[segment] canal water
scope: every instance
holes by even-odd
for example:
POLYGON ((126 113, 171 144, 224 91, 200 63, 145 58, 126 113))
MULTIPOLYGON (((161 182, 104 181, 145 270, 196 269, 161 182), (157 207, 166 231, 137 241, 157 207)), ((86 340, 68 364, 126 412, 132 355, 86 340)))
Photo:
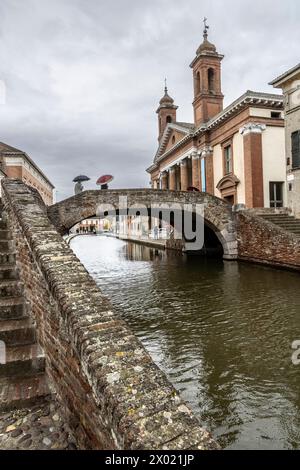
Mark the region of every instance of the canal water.
POLYGON ((300 366, 293 365, 291 358, 293 352, 291 345, 293 341, 300 338, 300 303, 299 274, 252 265, 193 257, 164 252, 106 237, 82 236, 71 241, 71 247, 109 298, 117 311, 128 323, 157 363, 199 417, 203 426, 210 430, 223 448, 234 449, 291 449, 300 448, 300 366))

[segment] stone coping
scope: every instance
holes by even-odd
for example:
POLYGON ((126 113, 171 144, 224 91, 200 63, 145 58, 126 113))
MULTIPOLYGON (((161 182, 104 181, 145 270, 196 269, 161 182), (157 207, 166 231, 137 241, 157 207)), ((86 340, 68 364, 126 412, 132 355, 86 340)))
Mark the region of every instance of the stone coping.
POLYGON ((202 428, 190 409, 181 399, 162 371, 158 368, 135 335, 131 331, 125 322, 114 313, 111 306, 87 271, 48 219, 46 209, 37 193, 19 180, 6 178, 2 183, 4 207, 8 213, 12 211, 28 244, 34 260, 43 276, 50 296, 56 305, 67 332, 72 350, 78 357, 82 373, 87 380, 92 390, 92 395, 113 442, 114 448, 121 449, 215 449, 219 447, 208 432, 202 428))

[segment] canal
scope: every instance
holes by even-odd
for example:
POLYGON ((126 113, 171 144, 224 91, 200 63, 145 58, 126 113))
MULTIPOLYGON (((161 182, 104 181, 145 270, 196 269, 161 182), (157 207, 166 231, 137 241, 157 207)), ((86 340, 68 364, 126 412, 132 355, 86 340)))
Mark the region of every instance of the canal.
POLYGON ((253 265, 194 257, 189 257, 157 250, 111 238, 91 236, 80 236, 71 241, 71 247, 111 301, 119 315, 126 320, 159 366, 200 418, 203 426, 210 430, 223 448, 232 449, 285 449, 300 448, 300 367, 292 364, 292 342, 300 337, 300 301, 299 274, 253 265))

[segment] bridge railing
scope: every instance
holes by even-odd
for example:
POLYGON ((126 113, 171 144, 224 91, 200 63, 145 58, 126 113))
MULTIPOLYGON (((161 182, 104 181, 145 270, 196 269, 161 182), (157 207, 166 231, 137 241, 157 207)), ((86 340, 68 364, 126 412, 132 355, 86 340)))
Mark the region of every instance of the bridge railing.
POLYGON ((60 399, 70 424, 82 448, 109 449, 209 449, 218 447, 208 432, 202 428, 190 409, 181 399, 160 369, 156 366, 149 355, 124 321, 115 314, 111 306, 81 263, 56 230, 49 220, 45 208, 36 192, 18 180, 7 180, 3 182, 3 201, 10 229, 13 234, 16 250, 16 261, 25 289, 25 295, 31 308, 31 315, 36 323, 39 343, 43 347, 46 358, 46 368, 50 383, 60 399))

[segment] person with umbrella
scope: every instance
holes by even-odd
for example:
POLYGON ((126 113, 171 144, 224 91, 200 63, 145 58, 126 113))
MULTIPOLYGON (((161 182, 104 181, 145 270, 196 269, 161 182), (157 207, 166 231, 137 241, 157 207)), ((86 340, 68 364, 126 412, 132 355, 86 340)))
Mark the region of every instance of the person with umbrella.
POLYGON ((102 175, 101 178, 100 176, 96 182, 97 185, 101 186, 101 190, 108 189, 108 183, 109 183, 115 178, 111 175, 102 175))
POLYGON ((91 180, 90 179, 90 178, 84 175, 80 175, 76 177, 72 181, 76 183, 75 185, 74 190, 75 195, 76 195, 82 192, 84 188, 82 184, 82 182, 91 180))

